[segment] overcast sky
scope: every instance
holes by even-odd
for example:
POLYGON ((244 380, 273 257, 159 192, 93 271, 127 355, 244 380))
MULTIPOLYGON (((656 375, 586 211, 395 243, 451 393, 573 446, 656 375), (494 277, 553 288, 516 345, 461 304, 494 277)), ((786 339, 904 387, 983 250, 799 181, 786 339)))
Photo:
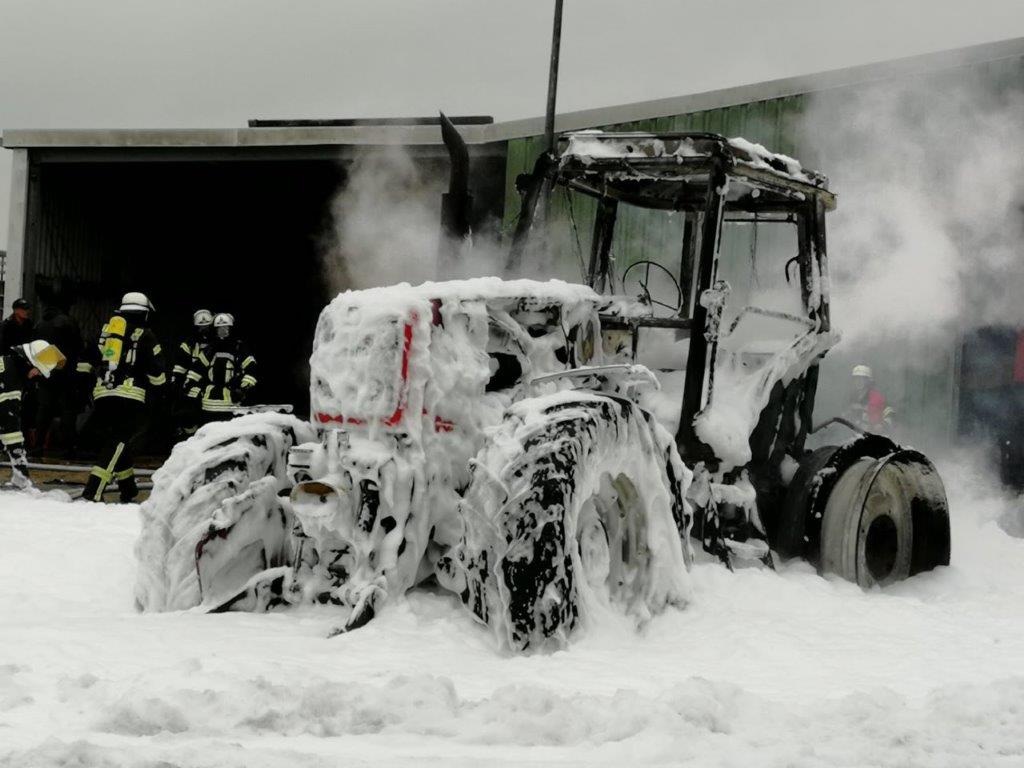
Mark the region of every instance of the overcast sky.
MULTIPOLYGON (((304 0, 297 2, 258 0, 89 0, 0 0, 0 128, 141 127, 235 127, 254 117, 360 117, 434 114, 439 107, 452 114, 490 114, 499 120, 539 115, 543 110, 553 0, 304 0)), ((565 0, 559 112, 697 92, 1003 39, 1024 36, 1024 0, 707 0, 565 0)), ((0 248, 7 242, 10 153, 0 149, 0 248)))

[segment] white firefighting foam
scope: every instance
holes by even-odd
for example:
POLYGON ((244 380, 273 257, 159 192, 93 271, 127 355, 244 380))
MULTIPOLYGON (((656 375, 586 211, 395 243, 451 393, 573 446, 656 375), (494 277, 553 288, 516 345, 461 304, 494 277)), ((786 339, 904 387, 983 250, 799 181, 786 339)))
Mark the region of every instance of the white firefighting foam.
POLYGON ((414 441, 433 441, 435 434, 444 440, 442 453, 429 452, 425 459, 450 464, 446 471, 460 487, 468 481, 468 461, 479 449, 483 429, 498 422, 511 397, 506 393, 481 393, 492 372, 487 352, 490 336, 508 337, 508 345, 526 352, 522 377, 528 383, 534 372, 545 373, 562 367, 554 357, 556 347, 567 343, 563 334, 555 333, 549 343, 529 341, 507 313, 518 309, 521 297, 529 297, 531 306, 557 305, 563 309, 562 326, 569 326, 594 313, 599 297, 587 286, 556 281, 504 280, 494 277, 411 286, 407 284, 341 293, 323 311, 317 327, 311 361, 311 413, 315 424, 334 428, 354 419, 372 435, 398 422, 396 411, 401 406, 402 424, 414 441), (498 327, 490 327, 488 305, 498 322, 498 327))
MULTIPOLYGON (((777 383, 785 385, 806 372, 807 368, 838 340, 838 335, 809 333, 784 346, 759 355, 729 350, 724 344, 721 348, 710 403, 695 419, 696 433, 701 440, 711 447, 722 461, 724 469, 743 466, 751 460, 750 437, 777 383)), ((681 402, 682 393, 676 390, 669 395, 681 402)))
POLYGON ((230 526, 253 505, 266 509, 276 504, 277 494, 282 488, 288 447, 314 439, 314 432, 311 426, 291 416, 279 414, 253 414, 225 422, 205 425, 193 439, 177 444, 169 458, 153 476, 154 488, 150 499, 141 506, 142 527, 134 549, 139 565, 135 581, 135 603, 142 609, 152 611, 179 610, 197 606, 202 599, 196 572, 196 544, 213 522, 222 527, 230 526), (207 470, 220 465, 226 466, 214 479, 206 477, 207 470), (251 440, 236 440, 240 436, 259 439, 255 446, 251 440))

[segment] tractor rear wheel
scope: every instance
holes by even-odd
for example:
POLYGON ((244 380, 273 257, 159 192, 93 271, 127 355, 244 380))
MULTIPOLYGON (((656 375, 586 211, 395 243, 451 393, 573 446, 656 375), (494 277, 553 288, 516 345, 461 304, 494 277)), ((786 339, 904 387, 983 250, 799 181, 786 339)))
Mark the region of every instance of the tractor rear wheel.
POLYGON ((836 574, 863 587, 883 586, 949 563, 950 535, 948 507, 944 488, 935 468, 925 456, 914 450, 900 447, 886 437, 869 435, 841 447, 825 447, 807 456, 791 485, 773 542, 785 556, 803 556, 817 565, 820 572, 836 574))

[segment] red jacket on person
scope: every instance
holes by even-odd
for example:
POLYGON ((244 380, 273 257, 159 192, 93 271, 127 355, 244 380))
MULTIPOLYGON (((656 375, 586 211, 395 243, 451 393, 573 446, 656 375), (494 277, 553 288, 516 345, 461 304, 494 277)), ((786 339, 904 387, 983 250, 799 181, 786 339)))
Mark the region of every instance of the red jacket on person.
POLYGON ((877 389, 873 388, 869 390, 866 407, 866 415, 868 423, 873 426, 880 425, 885 421, 886 417, 887 402, 885 396, 877 389))

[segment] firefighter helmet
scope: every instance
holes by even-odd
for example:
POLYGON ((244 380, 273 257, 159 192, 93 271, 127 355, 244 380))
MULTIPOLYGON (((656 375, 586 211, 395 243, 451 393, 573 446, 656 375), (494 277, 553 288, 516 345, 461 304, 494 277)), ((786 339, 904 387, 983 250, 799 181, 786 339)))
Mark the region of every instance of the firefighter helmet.
POLYGON ((208 309, 200 309, 193 313, 193 322, 194 326, 201 328, 209 327, 213 322, 213 314, 208 309))
POLYGON ((48 379, 53 370, 64 368, 66 358, 57 347, 42 340, 36 340, 25 344, 21 347, 26 359, 48 379))
POLYGON ((870 367, 865 365, 857 365, 852 370, 852 377, 861 377, 869 379, 873 379, 873 373, 870 367))
POLYGON ((126 311, 145 312, 154 311, 154 307, 149 299, 144 293, 138 292, 128 292, 122 297, 121 304, 118 311, 126 311))
POLYGON ((218 313, 213 320, 213 327, 218 337, 223 339, 228 337, 234 324, 234 317, 229 313, 218 313))

